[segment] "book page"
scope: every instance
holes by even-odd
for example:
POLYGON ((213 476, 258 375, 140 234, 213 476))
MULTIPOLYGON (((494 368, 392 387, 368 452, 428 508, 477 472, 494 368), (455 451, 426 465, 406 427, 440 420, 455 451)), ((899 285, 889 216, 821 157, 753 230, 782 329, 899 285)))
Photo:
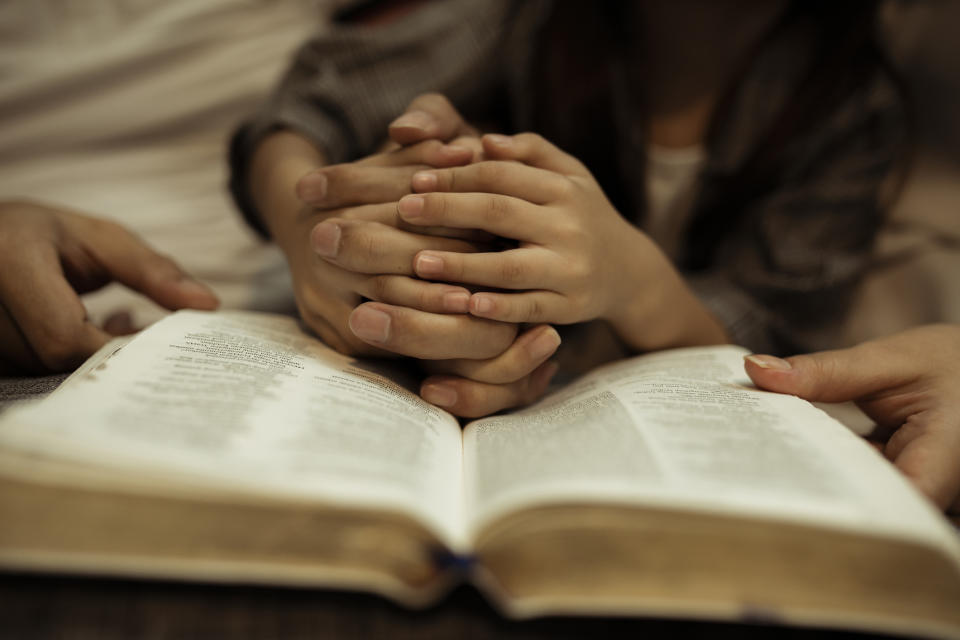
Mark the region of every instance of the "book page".
POLYGON ((192 486, 277 495, 344 505, 400 510, 417 518, 446 539, 461 536, 461 432, 456 420, 377 371, 372 363, 356 361, 336 353, 302 332, 292 318, 241 312, 178 312, 159 322, 118 350, 111 348, 66 387, 40 403, 5 415, 0 425, 0 447, 117 471, 116 477, 150 478, 160 487, 178 480, 192 486))
POLYGON ((918 530, 951 536, 943 520, 873 448, 810 404, 795 397, 755 390, 742 370, 743 349, 728 346, 677 350, 643 356, 604 367, 526 410, 470 423, 464 433, 465 471, 469 509, 476 529, 509 511, 540 504, 590 502, 629 503, 797 520, 909 535, 918 530))

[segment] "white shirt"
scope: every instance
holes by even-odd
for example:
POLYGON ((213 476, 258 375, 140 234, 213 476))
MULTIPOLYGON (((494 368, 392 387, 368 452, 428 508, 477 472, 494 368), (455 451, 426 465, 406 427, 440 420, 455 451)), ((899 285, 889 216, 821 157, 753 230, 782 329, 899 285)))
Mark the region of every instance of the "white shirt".
POLYGON ((696 186, 700 171, 706 162, 706 150, 701 146, 671 148, 648 144, 647 149, 646 183, 647 209, 644 230, 662 249, 670 258, 676 258, 681 244, 682 236, 691 216, 696 186))
MULTIPOLYGON (((215 290, 225 307, 287 309, 292 298, 286 266, 278 250, 257 240, 236 212, 226 190, 226 143, 231 131, 267 94, 287 64, 293 49, 318 27, 321 15, 316 0, 98 0, 92 3, 69 0, 5 0, 0 3, 0 103, 3 107, 3 125, 0 129, 0 199, 25 198, 58 205, 122 223, 215 290)), ((138 326, 154 320, 163 312, 145 299, 115 285, 84 299, 92 319, 98 322, 116 311, 129 310, 138 326)))

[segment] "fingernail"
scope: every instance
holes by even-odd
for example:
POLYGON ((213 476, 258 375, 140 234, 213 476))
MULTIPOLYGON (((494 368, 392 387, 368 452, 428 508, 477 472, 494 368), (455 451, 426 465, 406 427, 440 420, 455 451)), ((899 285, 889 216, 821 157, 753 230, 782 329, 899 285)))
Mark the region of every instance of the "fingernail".
POLYGON ((493 312, 494 306, 493 300, 488 296, 481 294, 474 294, 471 300, 472 312, 478 315, 485 315, 493 312))
POLYGON ((311 232, 311 244, 314 251, 318 254, 325 257, 335 257, 339 250, 341 235, 341 230, 338 224, 330 222, 323 222, 316 225, 311 232))
POLYGON ((417 172, 412 178, 412 187, 418 191, 430 191, 436 188, 438 180, 435 174, 428 172, 417 172))
POLYGON ((390 127, 399 127, 426 130, 433 121, 433 118, 425 112, 421 111, 411 111, 400 116, 391 123, 390 127))
POLYGON ((453 292, 442 295, 442 306, 445 311, 456 313, 467 313, 469 310, 470 294, 466 292, 453 292))
POLYGON ((424 197, 416 195, 408 195, 400 199, 397 206, 399 214, 405 219, 409 220, 419 218, 424 207, 424 197))
POLYGON ((360 306, 350 315, 349 325, 353 333, 358 337, 368 342, 383 343, 389 338, 391 319, 388 314, 366 306, 360 306))
POLYGON ((458 396, 455 390, 449 386, 436 384, 430 384, 424 386, 421 390, 422 397, 428 402, 440 407, 451 407, 457 403, 458 396))
POLYGON ((304 176, 297 182, 297 194, 301 201, 308 203, 316 203, 322 201, 325 197, 327 190, 327 179, 325 175, 321 173, 315 172, 304 176))
POLYGON ((441 274, 443 271, 443 261, 439 256, 421 254, 416 258, 414 266, 416 273, 421 276, 432 276, 441 274))
POLYGON ((544 331, 532 341, 528 347, 528 352, 534 360, 538 360, 545 359, 554 353, 561 343, 561 339, 556 330, 551 327, 544 331))
POLYGON ((509 147, 512 143, 512 139, 511 137, 499 134, 486 134, 485 138, 488 142, 496 146, 503 147, 509 147))
POLYGON ((791 364, 787 361, 777 357, 769 355, 764 355, 752 354, 754 355, 745 356, 745 359, 764 369, 782 370, 780 371, 792 370, 791 364))

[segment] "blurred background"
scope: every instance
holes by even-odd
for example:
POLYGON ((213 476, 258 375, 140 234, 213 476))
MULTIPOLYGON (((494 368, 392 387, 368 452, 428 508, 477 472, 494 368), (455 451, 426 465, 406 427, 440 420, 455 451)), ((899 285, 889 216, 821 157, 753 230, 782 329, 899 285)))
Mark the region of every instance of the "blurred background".
MULTIPOLYGON (((0 199, 31 198, 121 221, 215 289, 226 307, 292 311, 292 296, 281 253, 258 240, 243 224, 226 192, 225 145, 232 128, 267 95, 295 47, 327 20, 330 12, 351 2, 326 0, 5 0, 0 5, 0 199)), ((891 52, 915 96, 918 128, 917 149, 913 170, 895 206, 877 248, 878 270, 861 286, 846 324, 837 328, 839 343, 849 343, 922 322, 960 319, 960 38, 960 2, 949 0, 888 1, 881 27, 891 52)), ((91 315, 99 321, 118 310, 131 310, 138 326, 156 319, 162 311, 141 297, 113 285, 86 298, 91 315)))
POLYGON ((839 342, 851 343, 924 322, 948 321, 960 322, 960 42, 956 35, 960 19, 960 3, 950 0, 902 0, 885 4, 881 28, 884 39, 911 92, 916 120, 916 146, 911 173, 889 216, 889 220, 877 243, 876 258, 880 266, 861 286, 846 325, 840 328, 839 342))

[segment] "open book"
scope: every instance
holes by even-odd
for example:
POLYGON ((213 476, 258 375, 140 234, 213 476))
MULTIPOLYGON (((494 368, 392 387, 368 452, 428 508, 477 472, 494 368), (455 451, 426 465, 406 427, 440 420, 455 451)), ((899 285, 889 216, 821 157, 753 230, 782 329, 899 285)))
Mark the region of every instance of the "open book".
POLYGON ((638 357, 601 368, 521 411, 460 425, 454 417, 420 400, 398 371, 337 354, 303 333, 293 319, 262 314, 177 312, 125 343, 94 356, 65 386, 41 402, 7 411, 0 420, 0 567, 347 588, 374 591, 413 606, 434 602, 457 580, 471 579, 508 615, 579 614, 636 614, 733 620, 747 619, 960 638, 960 536, 872 447, 804 400, 753 390, 742 372, 744 350, 734 347, 683 349, 638 357))

